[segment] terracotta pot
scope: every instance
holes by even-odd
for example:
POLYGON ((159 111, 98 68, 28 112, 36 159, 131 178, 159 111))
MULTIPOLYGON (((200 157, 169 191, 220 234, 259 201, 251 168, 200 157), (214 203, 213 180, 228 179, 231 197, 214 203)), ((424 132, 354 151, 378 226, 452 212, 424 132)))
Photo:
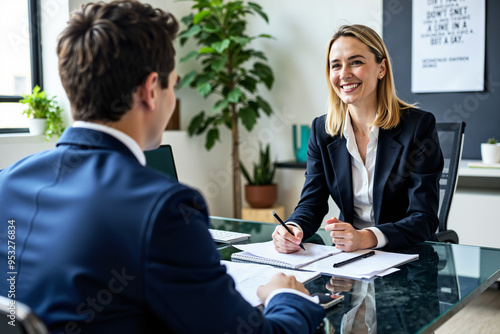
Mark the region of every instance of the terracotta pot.
POLYGON ((270 185, 263 185, 259 186, 253 185, 245 185, 245 196, 246 200, 251 207, 256 208, 269 208, 273 206, 277 199, 277 184, 270 185))

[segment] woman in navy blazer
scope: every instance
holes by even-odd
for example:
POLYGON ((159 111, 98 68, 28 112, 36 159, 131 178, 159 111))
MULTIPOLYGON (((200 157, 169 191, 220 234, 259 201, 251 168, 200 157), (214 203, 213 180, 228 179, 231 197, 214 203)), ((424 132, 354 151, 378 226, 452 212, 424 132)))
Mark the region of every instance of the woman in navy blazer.
POLYGON ((396 96, 388 52, 380 36, 370 28, 360 25, 341 26, 330 41, 327 53, 326 69, 329 91, 329 108, 327 114, 313 120, 308 147, 305 182, 299 203, 287 221, 295 237, 279 226, 274 230, 273 239, 277 250, 286 253, 294 252, 300 249, 298 245, 302 239, 310 237, 320 226, 328 210, 328 196, 332 197, 340 210, 340 216, 327 220, 326 230, 331 231, 332 240, 336 247, 346 251, 370 248, 394 249, 429 240, 435 240, 435 233, 438 227, 439 181, 443 166, 443 162, 433 114, 416 109, 396 96))

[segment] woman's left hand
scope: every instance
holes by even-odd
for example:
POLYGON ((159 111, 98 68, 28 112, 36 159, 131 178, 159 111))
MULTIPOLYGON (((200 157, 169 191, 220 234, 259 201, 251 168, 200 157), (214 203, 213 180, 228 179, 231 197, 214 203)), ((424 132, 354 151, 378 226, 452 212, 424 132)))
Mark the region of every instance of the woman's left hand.
POLYGON ((335 217, 326 221, 327 225, 324 230, 330 231, 333 243, 336 245, 336 248, 349 252, 355 251, 361 249, 374 248, 377 244, 377 240, 375 234, 369 230, 356 230, 351 224, 343 222, 335 217))

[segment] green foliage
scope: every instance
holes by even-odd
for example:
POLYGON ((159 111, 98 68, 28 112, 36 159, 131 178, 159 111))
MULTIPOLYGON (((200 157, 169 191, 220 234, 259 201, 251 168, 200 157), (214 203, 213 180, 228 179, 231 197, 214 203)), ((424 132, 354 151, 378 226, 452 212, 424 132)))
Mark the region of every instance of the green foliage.
POLYGON ((29 118, 45 118, 47 121, 46 132, 45 130, 46 139, 48 140, 54 135, 60 136, 64 130, 63 122, 61 116, 62 110, 55 99, 57 97, 48 98, 45 91, 40 91, 40 87, 38 85, 33 88, 32 94, 26 95, 23 94, 23 99, 18 101, 28 106, 22 113, 29 118))
POLYGON ((217 96, 217 100, 207 113, 200 111, 191 121, 188 127, 189 136, 206 134, 206 149, 210 150, 219 139, 219 127, 224 125, 231 129, 240 122, 248 131, 252 130, 262 112, 268 116, 273 112, 268 102, 257 94, 257 86, 262 83, 267 89, 271 89, 274 81, 274 76, 272 70, 266 63, 267 59, 263 53, 248 47, 252 41, 259 38, 272 38, 266 34, 251 36, 245 34, 247 24, 246 15, 258 15, 268 23, 268 17, 262 10, 261 6, 250 1, 246 4, 242 1, 206 0, 195 0, 192 8, 194 12, 182 18, 182 22, 187 26, 179 35, 181 45, 185 44, 188 40, 193 39, 199 48, 186 54, 180 61, 185 62, 195 59, 203 66, 201 72, 193 71, 184 76, 181 82, 181 87, 189 86, 196 89, 202 97, 217 96))
POLYGON ((492 144, 497 144, 497 140, 494 138, 489 138, 487 143, 492 144))
POLYGON ((270 145, 268 144, 264 150, 259 142, 259 159, 258 163, 253 164, 254 170, 253 168, 254 173, 252 178, 242 163, 240 162, 241 169, 244 176, 247 181, 249 185, 268 185, 273 184, 273 181, 276 167, 276 163, 271 162, 270 155, 270 145))

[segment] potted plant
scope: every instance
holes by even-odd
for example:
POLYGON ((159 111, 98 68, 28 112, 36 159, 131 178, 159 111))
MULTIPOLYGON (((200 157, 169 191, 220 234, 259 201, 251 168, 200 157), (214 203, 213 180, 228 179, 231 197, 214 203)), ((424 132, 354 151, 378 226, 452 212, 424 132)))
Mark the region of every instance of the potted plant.
POLYGON ((33 135, 40 135, 45 133, 47 141, 54 135, 60 136, 64 130, 63 122, 61 116, 62 110, 55 99, 55 96, 51 98, 48 97, 45 91, 41 91, 40 87, 37 84, 33 89, 32 94, 26 95, 23 94, 23 98, 19 102, 27 105, 27 109, 22 112, 29 118, 29 123, 30 133, 33 135))
POLYGON ((259 161, 253 165, 253 179, 247 170, 241 162, 240 163, 242 173, 248 183, 245 187, 245 197, 250 206, 254 208, 267 208, 273 206, 277 199, 277 184, 273 183, 274 176, 276 167, 276 163, 271 162, 269 143, 264 150, 259 142, 259 161))
POLYGON ((481 144, 481 152, 482 162, 485 164, 490 164, 499 163, 500 161, 500 147, 498 144, 497 140, 494 138, 490 138, 489 137, 488 142, 484 143, 481 144))
POLYGON ((198 93, 204 97, 215 96, 217 100, 208 112, 202 111, 192 118, 188 127, 189 136, 206 134, 205 148, 209 151, 220 137, 219 127, 231 128, 232 148, 233 210, 235 217, 239 218, 241 214, 241 194, 239 156, 239 127, 240 123, 250 132, 263 112, 267 116, 273 112, 267 101, 258 94, 257 87, 262 83, 267 89, 271 89, 274 79, 273 71, 266 63, 267 59, 263 52, 250 48, 250 43, 259 38, 271 38, 265 34, 254 36, 246 36, 247 16, 257 14, 268 23, 268 18, 259 5, 251 2, 215 0, 195 0, 192 8, 195 12, 181 19, 188 27, 179 34, 181 46, 188 40, 193 38, 200 47, 184 56, 180 61, 185 62, 195 58, 202 64, 201 72, 193 71, 184 76, 180 87, 190 86, 197 89, 198 93))

